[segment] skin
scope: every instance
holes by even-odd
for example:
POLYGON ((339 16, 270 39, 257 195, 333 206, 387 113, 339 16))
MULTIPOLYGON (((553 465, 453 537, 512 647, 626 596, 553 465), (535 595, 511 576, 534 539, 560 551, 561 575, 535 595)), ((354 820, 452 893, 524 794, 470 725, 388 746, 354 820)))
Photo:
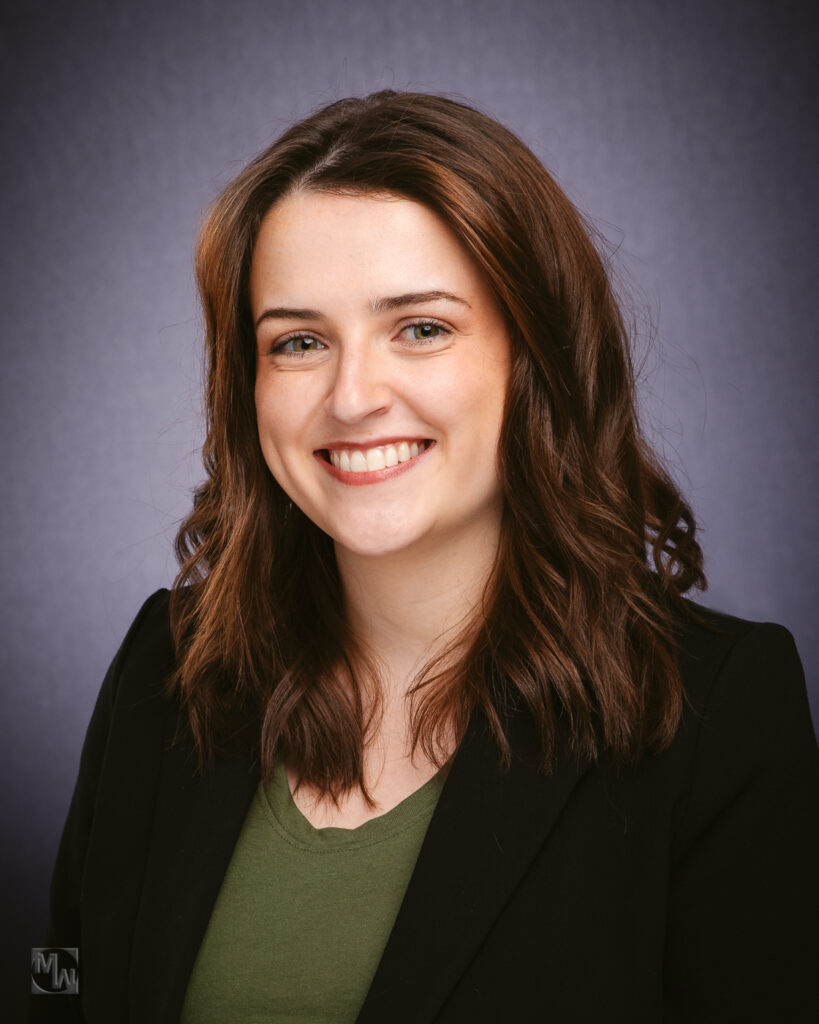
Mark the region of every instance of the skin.
POLYGON ((261 445, 269 470, 292 500, 333 539, 350 622, 385 667, 384 716, 365 756, 365 775, 378 805, 373 809, 354 793, 337 808, 299 789, 296 801, 314 824, 352 827, 397 803, 435 772, 433 767, 408 756, 406 691, 414 673, 479 602, 498 547, 502 502, 495 460, 512 357, 504 319, 482 274, 451 230, 424 205, 393 196, 342 196, 306 190, 281 199, 262 221, 251 266, 250 297, 257 336, 256 410, 261 445), (332 470, 323 454, 331 447, 371 445, 403 438, 433 442, 412 462, 365 477, 332 470))

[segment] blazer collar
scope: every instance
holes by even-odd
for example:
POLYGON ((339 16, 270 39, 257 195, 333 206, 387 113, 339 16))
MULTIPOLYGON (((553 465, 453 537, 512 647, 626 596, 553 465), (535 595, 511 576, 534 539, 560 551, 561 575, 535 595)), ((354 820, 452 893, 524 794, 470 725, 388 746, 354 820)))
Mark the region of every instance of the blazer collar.
MULTIPOLYGON (((359 1024, 414 1024, 431 1021, 475 953, 521 877, 547 837, 570 792, 589 766, 570 757, 564 728, 557 729, 555 771, 547 776, 539 767, 539 745, 530 716, 518 713, 508 720, 512 760, 509 771, 501 770, 497 750, 483 715, 475 713, 449 772, 401 907, 358 1019, 359 1024)), ((167 743, 162 765, 152 839, 134 937, 129 996, 130 1018, 152 1024, 177 1024, 188 981, 237 838, 260 777, 249 755, 220 756, 206 776, 196 775, 191 746, 167 743)), ((170 740, 173 722, 169 721, 166 736, 170 740)))
POLYGON ((556 737, 555 771, 547 776, 540 766, 540 749, 534 725, 527 713, 510 718, 508 732, 513 758, 508 772, 501 770, 497 748, 483 714, 474 715, 444 786, 401 907, 356 1024, 415 1024, 432 1020, 477 951, 529 864, 545 841, 572 789, 589 767, 570 756, 567 733, 560 722, 556 737))

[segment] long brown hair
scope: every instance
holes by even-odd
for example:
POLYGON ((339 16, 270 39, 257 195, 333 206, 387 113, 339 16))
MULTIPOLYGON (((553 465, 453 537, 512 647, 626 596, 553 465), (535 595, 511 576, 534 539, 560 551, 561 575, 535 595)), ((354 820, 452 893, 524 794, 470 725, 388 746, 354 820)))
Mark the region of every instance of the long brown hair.
POLYGON ((206 329, 207 369, 205 478, 176 540, 180 569, 172 594, 172 623, 179 664, 171 687, 181 695, 201 762, 232 737, 255 744, 266 781, 275 759, 284 758, 302 781, 334 797, 363 784, 363 751, 374 722, 370 665, 347 629, 332 542, 290 502, 265 465, 258 438, 254 407, 255 340, 248 295, 249 268, 261 219, 276 201, 297 189, 390 193, 423 203, 449 226, 482 270, 507 320, 514 357, 498 453, 504 505, 498 557, 482 603, 453 657, 439 656, 417 677, 412 706, 413 743, 439 765, 445 758, 443 736, 461 738, 472 713, 480 707, 489 721, 502 761, 509 758, 504 716, 511 703, 528 707, 541 733, 544 766, 551 764, 556 718, 566 717, 576 751, 624 764, 671 742, 679 722, 684 695, 675 653, 675 626, 685 590, 706 584, 692 512, 641 436, 636 416, 634 379, 624 323, 592 231, 535 156, 506 128, 466 105, 438 96, 387 91, 331 104, 296 125, 250 163, 216 200, 201 231, 196 263, 206 329))

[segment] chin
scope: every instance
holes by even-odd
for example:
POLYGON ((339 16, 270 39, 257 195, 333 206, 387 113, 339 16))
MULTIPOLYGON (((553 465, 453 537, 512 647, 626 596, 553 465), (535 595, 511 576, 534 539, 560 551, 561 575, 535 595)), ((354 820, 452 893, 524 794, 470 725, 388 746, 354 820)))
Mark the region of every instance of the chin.
POLYGON ((412 545, 412 541, 397 539, 385 541, 374 542, 372 538, 367 538, 360 535, 352 536, 340 535, 332 538, 336 545, 357 556, 373 558, 391 556, 410 549, 412 545))
POLYGON ((421 541, 422 535, 420 531, 410 533, 404 529, 393 531, 387 531, 360 522, 354 528, 325 530, 331 537, 336 545, 359 557, 380 557, 394 555, 410 549, 421 541))

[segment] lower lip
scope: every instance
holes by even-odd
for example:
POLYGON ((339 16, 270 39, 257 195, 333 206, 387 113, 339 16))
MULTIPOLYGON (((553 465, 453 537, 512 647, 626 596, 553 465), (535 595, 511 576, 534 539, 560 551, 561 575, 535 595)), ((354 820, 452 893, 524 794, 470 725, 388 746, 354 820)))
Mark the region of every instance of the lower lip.
POLYGON ((326 460, 322 452, 314 452, 314 456, 322 467, 334 478, 344 484, 354 486, 364 486, 379 483, 393 478, 412 468, 427 454, 435 447, 436 442, 432 441, 429 445, 416 456, 395 466, 361 473, 341 470, 326 460))

